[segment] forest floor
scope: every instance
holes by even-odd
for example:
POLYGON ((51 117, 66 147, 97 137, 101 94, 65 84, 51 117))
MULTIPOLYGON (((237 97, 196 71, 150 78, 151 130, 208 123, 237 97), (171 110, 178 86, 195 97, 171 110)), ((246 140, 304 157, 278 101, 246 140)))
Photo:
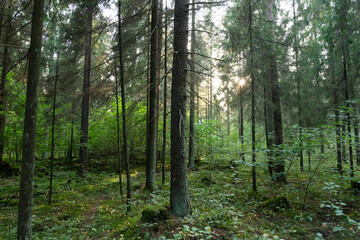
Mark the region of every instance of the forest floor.
MULTIPOLYGON (((171 215, 169 220, 163 220, 156 223, 142 223, 141 218, 142 211, 147 205, 169 206, 169 174, 165 184, 161 185, 161 175, 157 175, 157 190, 151 193, 144 192, 144 169, 140 167, 132 170, 132 195, 131 212, 127 213, 125 194, 120 197, 119 190, 118 175, 108 170, 100 171, 91 170, 85 180, 78 177, 76 171, 71 171, 65 167, 56 167, 54 175, 54 192, 52 206, 47 205, 49 177, 38 171, 35 180, 33 219, 33 239, 186 239, 360 239, 360 194, 350 190, 350 182, 345 178, 341 178, 329 168, 322 166, 320 170, 315 168, 313 171, 297 172, 288 175, 288 185, 274 185, 264 167, 258 167, 258 193, 251 192, 251 168, 244 162, 236 166, 224 160, 216 159, 201 164, 198 170, 189 172, 189 180, 192 209, 192 216, 182 219, 178 219, 171 215), (280 205, 273 202, 279 197, 284 197, 289 201, 283 200, 280 205)), ((0 239, 16 239, 16 229, 18 202, 19 177, 0 178, 0 239)), ((105 161, 99 161, 99 165, 108 165, 105 161)))

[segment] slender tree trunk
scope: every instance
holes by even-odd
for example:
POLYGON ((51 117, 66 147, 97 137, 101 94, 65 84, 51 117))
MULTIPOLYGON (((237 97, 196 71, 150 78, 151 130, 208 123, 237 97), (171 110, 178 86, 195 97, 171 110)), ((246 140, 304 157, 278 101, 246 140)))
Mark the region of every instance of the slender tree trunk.
POLYGON ((174 44, 173 67, 172 87, 171 91, 172 95, 171 102, 171 177, 170 194, 170 209, 171 213, 178 217, 184 217, 192 213, 191 212, 189 190, 187 176, 186 151, 186 94, 187 96, 186 85, 187 46, 188 40, 187 32, 188 28, 188 0, 177 0, 175 3, 174 30, 174 44))
POLYGON ((159 135, 158 127, 159 129, 159 118, 160 110, 159 112, 160 106, 160 89, 161 69, 162 48, 162 37, 163 33, 162 28, 163 2, 163 0, 157 0, 159 1, 158 10, 158 21, 157 25, 158 37, 158 58, 157 77, 156 98, 157 104, 156 125, 156 153, 157 151, 156 158, 156 172, 158 172, 158 168, 159 164, 158 163, 161 156, 161 153, 159 149, 158 151, 158 148, 159 144, 160 146, 158 134, 159 135))
POLYGON ((191 43, 191 53, 190 66, 191 72, 190 76, 191 78, 189 82, 190 82, 190 114, 189 135, 189 160, 188 167, 191 169, 195 167, 194 154, 195 132, 194 128, 195 116, 195 81, 196 76, 195 71, 195 65, 194 63, 195 59, 194 57, 196 45, 195 24, 195 0, 192 0, 191 12, 192 16, 192 20, 191 43))
POLYGON ((239 95, 240 101, 239 118, 239 123, 240 125, 239 130, 239 134, 241 146, 241 160, 244 161, 245 161, 244 144, 244 123, 243 106, 243 90, 241 86, 240 85, 239 95))
POLYGON ((355 143, 356 161, 357 166, 360 166, 360 152, 359 135, 359 117, 358 113, 359 113, 357 102, 355 108, 355 114, 356 112, 354 119, 354 127, 355 143))
MULTIPOLYGON (((280 91, 278 78, 276 57, 273 53, 269 52, 270 72, 270 80, 272 100, 274 128, 274 148, 275 152, 274 157, 275 157, 274 168, 275 173, 276 171, 275 181, 279 182, 286 183, 285 169, 285 165, 284 161, 281 156, 281 151, 283 143, 282 123, 281 108, 280 91)), ((272 23, 274 19, 273 14, 273 0, 268 0, 267 15, 267 20, 272 23)), ((270 30, 271 38, 273 34, 272 30, 270 30)))
POLYGON ((227 107, 226 111, 227 117, 226 123, 227 127, 227 133, 228 137, 230 134, 230 129, 231 125, 230 118, 230 96, 228 82, 226 88, 227 88, 226 93, 226 101, 227 107))
MULTIPOLYGON (((339 106, 335 105, 335 125, 336 136, 337 162, 337 166, 338 172, 342 175, 343 172, 342 167, 342 160, 341 141, 341 129, 339 113, 338 107, 339 106)), ((338 89, 334 88, 334 101, 337 102, 338 102, 338 97, 337 90, 338 89)))
POLYGON ((55 138, 54 134, 55 128, 56 105, 57 86, 59 74, 58 57, 57 55, 56 70, 56 72, 54 86, 53 104, 52 115, 52 121, 51 138, 51 142, 50 169, 50 179, 49 194, 48 205, 51 205, 52 197, 53 177, 54 156, 55 144, 55 138))
POLYGON ((127 186, 127 210, 130 211, 131 191, 131 179, 130 166, 128 152, 128 146, 127 131, 126 108, 126 93, 124 71, 123 55, 122 40, 122 34, 121 11, 121 0, 119 0, 118 27, 119 37, 118 42, 119 48, 120 70, 120 80, 121 88, 122 116, 123 138, 123 144, 124 142, 123 151, 123 156, 125 163, 126 172, 127 186))
POLYGON ((86 177, 86 174, 88 170, 89 161, 88 156, 88 138, 89 116, 90 81, 91 75, 91 56, 92 34, 92 27, 94 3, 92 0, 87 7, 85 17, 86 15, 86 24, 87 30, 86 37, 85 54, 84 77, 83 88, 82 111, 81 123, 80 154, 80 160, 82 164, 81 175, 82 177, 86 177))
POLYGON ((265 122, 266 142, 268 150, 268 159, 269 157, 268 163, 269 173, 272 178, 273 176, 273 169, 274 161, 273 163, 274 147, 274 127, 273 122, 274 124, 273 117, 273 111, 271 101, 272 103, 271 91, 271 87, 270 83, 264 83, 266 84, 264 88, 264 102, 265 122))
POLYGON ((73 153, 74 137, 74 113, 75 101, 73 98, 71 109, 71 121, 70 138, 69 155, 69 166, 72 167, 73 159, 73 153))
POLYGON ((158 69, 158 0, 152 0, 152 8, 151 31, 151 47, 150 70, 150 92, 149 107, 148 126, 148 130, 146 146, 146 182, 145 189, 152 191, 155 189, 156 160, 156 134, 157 128, 156 124, 157 110, 157 99, 158 69))
MULTIPOLYGON (((353 155, 352 142, 351 123, 350 109, 349 96, 349 88, 347 72, 347 64, 346 51, 345 40, 344 38, 342 43, 343 71, 343 77, 344 81, 346 106, 347 108, 346 114, 347 118, 348 142, 349 157, 350 167, 350 177, 353 178, 354 176, 354 168, 353 155)), ((341 30, 343 34, 343 29, 341 29, 341 30)))
POLYGON ((346 126, 345 117, 343 111, 340 111, 340 116, 341 136, 341 148, 342 158, 345 163, 346 163, 348 162, 347 157, 347 153, 346 155, 347 150, 346 149, 346 126))
POLYGON ((251 83, 251 122, 252 143, 252 189, 254 192, 257 191, 256 174, 256 137, 255 132, 256 134, 255 123, 255 78, 253 70, 253 52, 254 54, 253 47, 252 26, 252 16, 253 12, 252 7, 252 2, 253 1, 249 0, 248 6, 249 12, 249 33, 250 55, 250 61, 251 83))
POLYGON ((117 131, 117 159, 119 175, 119 188, 121 197, 123 195, 122 178, 122 171, 121 156, 120 129, 120 123, 119 104, 119 98, 118 94, 119 94, 118 86, 117 67, 117 63, 115 59, 115 88, 116 106, 116 113, 117 131))
POLYGON ((167 46, 168 40, 167 36, 168 32, 168 15, 167 2, 166 0, 165 15, 165 27, 164 54, 164 97, 163 102, 164 100, 163 106, 164 104, 163 121, 163 138, 162 159, 162 181, 163 185, 165 182, 165 168, 166 148, 166 143, 167 117, 167 74, 168 76, 167 69, 167 60, 168 48, 167 46))
POLYGON ((72 118, 71 122, 70 139, 69 157, 69 164, 71 168, 73 161, 73 151, 74 135, 74 121, 72 118))
POLYGON ((295 6, 295 0, 293 0, 293 22, 295 30, 294 44, 295 58, 295 76, 297 87, 297 95, 298 113, 299 141, 299 150, 300 170, 302 171, 304 170, 304 166, 303 157, 304 159, 303 153, 303 149, 302 124, 302 112, 301 91, 301 78, 299 77, 299 73, 298 68, 299 70, 298 63, 298 46, 297 33, 298 35, 297 26, 297 18, 295 6))
MULTIPOLYGON (((328 40, 329 49, 328 50, 328 55, 330 63, 330 75, 334 82, 333 95, 333 101, 335 121, 335 128, 336 142, 337 164, 337 169, 341 176, 343 174, 342 161, 341 140, 341 124, 339 108, 339 94, 338 89, 340 85, 339 82, 338 78, 335 73, 335 69, 334 54, 335 48, 333 40, 331 36, 328 40)), ((332 23, 330 23, 330 27, 332 27, 332 23)))
MULTIPOLYGON (((2 70, 1 74, 0 87, 0 166, 3 161, 4 148, 5 134, 5 126, 6 120, 5 109, 6 87, 6 78, 9 66, 9 64, 10 58, 7 44, 9 43, 8 37, 10 34, 11 26, 11 22, 9 22, 6 26, 6 31, 4 45, 5 43, 3 54, 2 70)), ((1 11, 4 12, 5 5, 5 1, 0 5, 4 5, 1 7, 1 11)), ((1 14, 0 19, 3 18, 3 14, 1 14)), ((1 40, 1 33, 0 35, 0 42, 1 40)))
POLYGON ((6 4, 6 0, 1 0, 0 3, 0 43, 2 39, 3 25, 4 17, 6 4))
POLYGON ((36 141, 37 116, 38 98, 38 92, 37 90, 40 77, 42 39, 43 19, 44 13, 44 0, 34 0, 34 6, 32 19, 31 38, 29 53, 29 59, 27 85, 25 115, 23 137, 23 146, 21 170, 19 205, 17 233, 17 239, 22 240, 31 239, 32 233, 32 212, 33 198, 34 176, 35 147, 36 141))

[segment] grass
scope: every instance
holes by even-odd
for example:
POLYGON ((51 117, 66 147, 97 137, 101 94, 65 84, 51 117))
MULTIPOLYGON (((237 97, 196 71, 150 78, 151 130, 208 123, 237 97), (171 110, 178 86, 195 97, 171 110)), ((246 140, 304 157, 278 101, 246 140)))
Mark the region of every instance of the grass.
MULTIPOLYGON (((153 223, 141 223, 141 212, 147 205, 168 206, 170 197, 169 174, 165 184, 157 183, 157 189, 152 193, 143 192, 145 178, 144 169, 140 167, 133 169, 132 179, 133 197, 131 205, 131 212, 127 213, 125 196, 119 196, 118 174, 107 171, 92 171, 85 180, 79 178, 75 172, 59 166, 55 168, 53 204, 48 207, 48 176, 41 174, 35 178, 33 221, 33 239, 305 239, 360 239, 360 217, 359 194, 349 190, 350 184, 349 179, 341 178, 320 160, 314 162, 312 171, 301 172, 292 167, 288 176, 288 185, 274 185, 266 171, 266 166, 258 165, 258 192, 253 193, 251 189, 251 170, 248 164, 240 162, 237 166, 220 157, 210 160, 203 160, 199 169, 189 172, 189 180, 192 209, 192 215, 183 219, 178 219, 172 215, 169 220, 153 223), (263 202, 277 197, 285 197, 289 202, 290 208, 268 207, 263 202)), ((0 199, 0 239, 16 239, 16 232, 19 176, 7 179, 0 179, 1 194, 0 199)), ((156 178, 160 181, 160 175, 156 178)))

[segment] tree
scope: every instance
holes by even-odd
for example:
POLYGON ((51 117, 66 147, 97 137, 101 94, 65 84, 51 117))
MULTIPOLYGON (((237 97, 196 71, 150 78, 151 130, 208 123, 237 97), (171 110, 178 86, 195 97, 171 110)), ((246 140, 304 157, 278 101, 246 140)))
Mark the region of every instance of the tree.
POLYGON ((37 118, 38 96, 38 84, 40 77, 42 38, 44 7, 44 0, 34 0, 34 3, 32 21, 31 40, 29 52, 29 60, 27 84, 26 99, 25 114, 23 138, 23 145, 21 171, 20 190, 19 202, 18 223, 17 239, 22 240, 31 239, 32 233, 32 225, 31 227, 33 198, 34 176, 35 146, 36 140, 37 118))
POLYGON ((150 191, 153 191, 155 187, 156 158, 156 152, 157 120, 157 95, 158 73, 158 34, 159 30, 158 25, 158 0, 152 0, 151 37, 151 45, 150 68, 150 83, 149 102, 148 125, 148 129, 146 147, 146 184, 145 188, 150 191))
POLYGON ((194 60, 196 43, 195 24, 195 0, 192 0, 191 13, 192 13, 191 34, 191 51, 190 68, 191 72, 190 87, 190 116, 189 137, 189 156, 188 167, 191 169, 195 167, 194 154, 195 133, 194 129, 195 117, 195 80, 196 82, 195 76, 196 78, 195 69, 195 58, 194 60))
POLYGON ((170 196, 170 210, 175 216, 184 217, 191 213, 189 191, 187 176, 186 151, 186 80, 187 46, 188 41, 187 37, 188 19, 188 0, 175 0, 174 33, 174 42, 173 69, 171 95, 172 95, 171 102, 171 173, 170 196))
MULTIPOLYGON (((125 80, 124 73, 123 52, 122 43, 122 39, 121 6, 121 0, 119 0, 118 5, 118 36, 119 34, 118 43, 119 50, 120 68, 120 79, 122 107, 122 118, 123 140, 123 156, 125 163, 127 183, 127 198, 128 210, 130 209, 131 191, 131 181, 130 168, 128 152, 128 141, 127 132, 126 103, 125 80)), ((121 177, 121 171, 120 173, 120 179, 121 177)))
MULTIPOLYGON (((276 56, 274 52, 271 48, 268 48, 269 74, 269 83, 271 94, 271 101, 272 107, 271 111, 273 123, 274 131, 274 143, 275 159, 273 168, 276 174, 274 178, 276 181, 286 183, 285 169, 284 162, 281 157, 281 152, 283 141, 282 119, 281 108, 280 92, 277 68, 277 61, 276 56)), ((273 9, 274 5, 273 0, 268 0, 267 11, 266 10, 267 18, 268 22, 273 26, 274 16, 273 9)), ((270 26, 270 41, 272 38, 273 34, 272 26, 270 26)), ((269 109, 266 110, 269 111, 269 109)))
POLYGON ((168 12, 167 3, 166 1, 165 14, 165 26, 164 55, 165 55, 164 60, 164 94, 163 98, 164 103, 163 105, 164 109, 163 116, 163 137, 162 160, 162 182, 164 185, 165 181, 165 168, 166 148, 166 142, 167 136, 166 138, 167 122, 167 85, 168 69, 167 65, 168 45, 168 36, 167 38, 168 30, 168 12))
POLYGON ((92 39, 92 31, 93 13, 95 1, 89 1, 86 6, 86 12, 84 16, 86 16, 86 26, 85 26, 87 30, 86 34, 85 57, 84 71, 83 94, 82 103, 81 126, 80 149, 80 159, 82 164, 81 175, 84 178, 88 169, 89 160, 88 157, 88 140, 89 122, 90 100, 90 89, 91 67, 91 61, 92 39))
MULTIPOLYGON (((10 56, 9 55, 9 46, 8 48, 11 26, 11 20, 6 26, 5 30, 4 47, 3 56, 2 69, 0 83, 0 165, 2 165, 3 161, 4 148, 5 136, 4 132, 5 130, 6 117, 5 113, 6 83, 9 65, 10 56)), ((0 17, 0 42, 2 38, 2 24, 4 16, 6 5, 6 1, 3 1, 0 5, 0 12, 1 10, 0 17)), ((9 8, 11 7, 10 5, 9 8)))

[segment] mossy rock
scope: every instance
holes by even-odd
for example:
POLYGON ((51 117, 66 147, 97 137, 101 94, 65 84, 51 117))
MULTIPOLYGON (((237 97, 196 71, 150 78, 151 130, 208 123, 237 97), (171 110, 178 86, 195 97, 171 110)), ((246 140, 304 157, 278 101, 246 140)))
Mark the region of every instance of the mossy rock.
POLYGON ((265 201, 261 204, 261 208, 266 209, 272 210, 274 211, 278 211, 282 209, 289 209, 290 205, 290 204, 287 198, 285 197, 276 197, 265 201))
POLYGON ((142 213, 141 221, 145 223, 153 223, 157 222, 161 220, 165 220, 169 219, 169 213, 167 209, 165 207, 161 206, 149 206, 145 207, 142 213))

